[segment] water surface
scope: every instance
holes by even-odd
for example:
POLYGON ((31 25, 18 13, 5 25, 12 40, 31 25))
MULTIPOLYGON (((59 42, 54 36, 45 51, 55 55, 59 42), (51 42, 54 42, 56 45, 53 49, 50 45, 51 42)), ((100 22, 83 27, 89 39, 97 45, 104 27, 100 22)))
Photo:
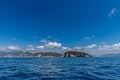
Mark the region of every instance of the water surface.
POLYGON ((120 58, 0 58, 0 80, 120 80, 120 58))

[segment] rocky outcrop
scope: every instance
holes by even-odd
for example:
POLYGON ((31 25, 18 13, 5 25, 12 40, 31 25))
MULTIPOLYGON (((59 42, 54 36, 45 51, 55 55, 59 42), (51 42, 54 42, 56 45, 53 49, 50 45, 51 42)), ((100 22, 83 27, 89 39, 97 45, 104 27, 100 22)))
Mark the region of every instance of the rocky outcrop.
POLYGON ((64 57, 93 57, 89 54, 84 52, 73 51, 69 51, 64 53, 64 57))

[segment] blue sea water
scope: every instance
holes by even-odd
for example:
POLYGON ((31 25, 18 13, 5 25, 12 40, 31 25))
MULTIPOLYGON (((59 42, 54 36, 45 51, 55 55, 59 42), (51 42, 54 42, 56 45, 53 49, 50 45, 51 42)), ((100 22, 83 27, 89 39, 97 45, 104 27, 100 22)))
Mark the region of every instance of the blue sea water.
POLYGON ((0 80, 120 80, 120 58, 0 58, 0 80))

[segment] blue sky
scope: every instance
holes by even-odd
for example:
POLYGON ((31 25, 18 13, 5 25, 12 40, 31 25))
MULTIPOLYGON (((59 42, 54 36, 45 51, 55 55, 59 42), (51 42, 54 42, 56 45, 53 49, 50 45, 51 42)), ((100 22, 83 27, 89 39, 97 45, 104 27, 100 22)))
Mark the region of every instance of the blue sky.
POLYGON ((78 46, 86 46, 92 44, 100 45, 101 43, 105 43, 109 45, 115 44, 120 42, 120 36, 119 38, 120 30, 120 13, 119 11, 120 7, 119 2, 120 4, 120 0, 83 0, 33 0, 1 0, 0 3, 0 45, 3 46, 13 45, 16 46, 20 46, 24 47, 30 44, 33 45, 42 45, 41 40, 46 39, 49 41, 54 42, 58 42, 65 46, 71 47, 78 46))

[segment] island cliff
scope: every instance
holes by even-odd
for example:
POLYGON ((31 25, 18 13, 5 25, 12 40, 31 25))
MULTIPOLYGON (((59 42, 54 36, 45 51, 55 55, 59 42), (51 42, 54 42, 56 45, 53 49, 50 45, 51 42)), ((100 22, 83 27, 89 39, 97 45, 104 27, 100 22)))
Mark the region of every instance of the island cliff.
POLYGON ((73 51, 69 51, 64 53, 64 57, 93 57, 89 54, 84 52, 73 51))

